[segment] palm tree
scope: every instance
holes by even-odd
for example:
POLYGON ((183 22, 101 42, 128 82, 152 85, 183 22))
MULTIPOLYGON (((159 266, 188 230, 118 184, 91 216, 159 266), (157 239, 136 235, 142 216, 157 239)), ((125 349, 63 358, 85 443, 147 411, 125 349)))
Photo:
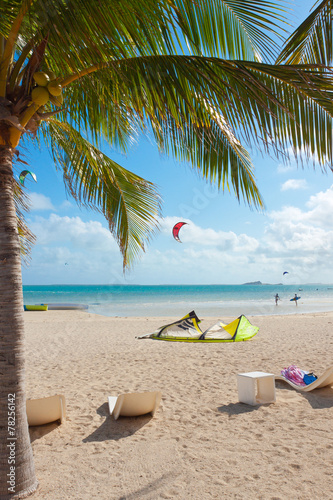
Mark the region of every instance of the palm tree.
POLYGON ((153 135, 160 150, 191 163, 208 181, 215 182, 222 190, 232 188, 238 199, 244 198, 249 205, 262 208, 263 202, 255 182, 250 157, 244 145, 251 144, 280 156, 291 145, 297 155, 302 146, 307 154, 315 154, 322 164, 333 159, 328 136, 332 131, 331 74, 304 65, 276 66, 269 64, 277 50, 272 38, 282 36, 279 26, 284 20, 281 5, 265 0, 88 0, 2 0, 0 24, 0 218, 0 391, 0 498, 27 496, 37 488, 25 410, 23 341, 24 333, 20 251, 22 242, 19 236, 30 235, 20 216, 25 205, 24 196, 13 175, 13 162, 19 160, 19 147, 28 145, 31 140, 44 141, 50 149, 57 167, 62 169, 67 191, 80 203, 104 213, 123 255, 125 267, 131 265, 156 227, 160 201, 155 185, 126 170, 100 151, 103 140, 123 151, 127 150, 136 135, 147 131, 153 135), (314 123, 318 126, 314 137, 307 128, 314 123))

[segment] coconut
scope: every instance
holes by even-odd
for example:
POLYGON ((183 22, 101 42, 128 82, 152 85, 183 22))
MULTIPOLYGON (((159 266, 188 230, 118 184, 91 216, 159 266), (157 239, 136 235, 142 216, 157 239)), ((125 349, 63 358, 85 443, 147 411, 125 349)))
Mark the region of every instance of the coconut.
POLYGON ((53 71, 49 70, 46 71, 46 72, 48 76, 50 81, 52 81, 56 79, 56 75, 53 71))
POLYGON ((48 85, 47 87, 50 94, 54 96, 60 96, 62 92, 62 86, 58 83, 55 81, 51 81, 48 85))
POLYGON ((46 73, 42 72, 36 72, 33 74, 33 78, 37 85, 44 87, 49 83, 49 77, 46 73))
POLYGON ((50 99, 51 103, 58 107, 62 107, 61 106, 63 102, 63 95, 61 94, 58 96, 56 96, 50 95, 50 99))
POLYGON ((48 90, 44 87, 38 86, 33 89, 31 93, 31 98, 34 103, 40 106, 41 106, 45 105, 48 101, 50 97, 48 90))

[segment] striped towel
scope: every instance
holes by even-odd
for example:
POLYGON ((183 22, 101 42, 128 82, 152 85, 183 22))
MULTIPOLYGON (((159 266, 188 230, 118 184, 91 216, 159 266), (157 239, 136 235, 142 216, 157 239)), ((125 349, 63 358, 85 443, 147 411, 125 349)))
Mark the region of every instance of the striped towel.
POLYGON ((304 379, 304 375, 309 373, 303 370, 302 370, 295 365, 290 365, 290 366, 282 370, 281 371, 281 375, 285 378, 297 385, 301 386, 305 386, 306 384, 303 379, 304 379))

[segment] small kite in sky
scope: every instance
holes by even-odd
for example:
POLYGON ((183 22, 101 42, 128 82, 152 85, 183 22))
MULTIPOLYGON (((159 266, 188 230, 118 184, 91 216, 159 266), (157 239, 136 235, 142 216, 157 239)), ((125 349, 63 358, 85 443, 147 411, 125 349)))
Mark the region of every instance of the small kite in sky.
POLYGON ((181 243, 181 241, 179 237, 179 232, 182 226, 188 223, 184 222, 177 222, 179 223, 175 224, 172 230, 172 233, 175 240, 181 243))
POLYGON ((286 271, 282 273, 284 274, 282 275, 288 274, 290 273, 286 271))
POLYGON ((24 170, 20 173, 19 178, 20 184, 24 186, 24 182, 27 175, 30 174, 34 181, 37 182, 37 178, 35 174, 32 172, 27 170, 24 170))

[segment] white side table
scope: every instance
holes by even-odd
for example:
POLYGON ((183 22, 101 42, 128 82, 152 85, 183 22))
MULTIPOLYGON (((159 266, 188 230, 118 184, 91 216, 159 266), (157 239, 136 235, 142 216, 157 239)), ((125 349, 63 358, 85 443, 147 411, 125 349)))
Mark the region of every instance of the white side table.
POLYGON ((258 372, 241 373, 237 375, 237 380, 239 401, 251 405, 272 403, 276 401, 275 382, 274 374, 256 371, 258 372))

